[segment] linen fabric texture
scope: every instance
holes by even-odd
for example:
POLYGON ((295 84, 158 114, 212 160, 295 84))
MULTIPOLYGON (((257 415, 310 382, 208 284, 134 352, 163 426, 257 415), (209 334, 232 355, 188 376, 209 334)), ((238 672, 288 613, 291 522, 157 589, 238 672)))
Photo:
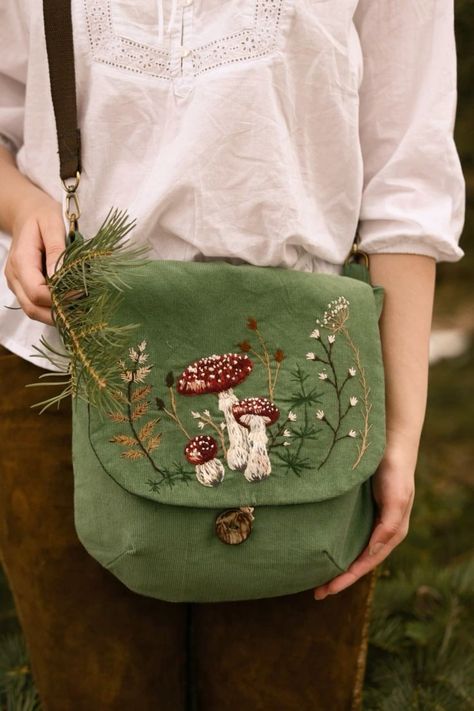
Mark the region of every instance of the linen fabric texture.
POLYGON ((269 597, 296 593, 325 582, 347 568, 367 543, 375 514, 370 482, 385 447, 384 384, 378 323, 383 291, 362 280, 340 275, 308 274, 275 267, 155 260, 145 266, 124 270, 123 277, 131 287, 113 319, 116 324, 139 323, 117 365, 123 380, 123 400, 104 413, 77 397, 72 404, 75 525, 79 538, 89 553, 133 591, 172 602, 208 602, 269 597), (217 517, 230 510, 246 519, 227 531, 243 538, 236 543, 224 539, 216 529, 217 517))
MULTIPOLYGON (((458 244, 464 217, 464 181, 453 138, 456 97, 456 61, 452 0, 400 0, 393 4, 382 0, 195 0, 191 3, 171 0, 72 0, 79 121, 83 136, 83 168, 79 194, 82 210, 81 231, 92 236, 111 205, 128 210, 138 223, 130 238, 137 242, 152 240, 155 258, 189 261, 223 259, 263 266, 338 273, 358 226, 362 247, 368 252, 402 252, 427 255, 439 260, 454 261, 463 256, 458 244)), ((66 197, 58 178, 59 166, 40 3, 29 0, 3 0, 0 9, 0 133, 3 145, 14 153, 20 170, 44 191, 61 202, 66 197)), ((0 342, 13 352, 49 370, 54 367, 31 349, 43 335, 59 346, 56 329, 28 318, 21 310, 0 309, 0 342)), ((7 286, 2 271, 0 295, 1 306, 19 306, 7 286)), ((4 265, 11 237, 0 234, 0 264, 4 265)))

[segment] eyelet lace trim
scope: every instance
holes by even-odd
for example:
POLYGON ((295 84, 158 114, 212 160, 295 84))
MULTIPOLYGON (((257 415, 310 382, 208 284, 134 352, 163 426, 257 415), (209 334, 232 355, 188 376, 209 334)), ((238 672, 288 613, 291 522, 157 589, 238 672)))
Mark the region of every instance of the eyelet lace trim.
MULTIPOLYGON (((155 47, 119 35, 114 32, 110 0, 84 0, 89 39, 94 59, 99 62, 120 68, 171 80, 177 74, 173 69, 172 54, 167 48, 155 47)), ((227 64, 263 57, 275 49, 284 0, 255 0, 254 27, 228 35, 192 49, 192 63, 194 76, 227 64)))

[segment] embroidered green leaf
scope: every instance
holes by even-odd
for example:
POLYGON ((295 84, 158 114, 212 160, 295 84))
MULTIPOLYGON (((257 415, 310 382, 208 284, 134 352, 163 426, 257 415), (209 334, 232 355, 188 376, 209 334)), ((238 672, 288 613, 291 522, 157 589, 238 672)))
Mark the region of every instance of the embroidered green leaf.
POLYGON ((195 480, 195 474, 185 469, 183 465, 178 462, 174 462, 173 469, 163 469, 161 472, 161 479, 157 480, 148 480, 147 483, 151 491, 157 493, 161 490, 162 486, 167 486, 172 489, 179 481, 187 484, 187 485, 195 480))
POLYGON ((314 440, 318 439, 318 429, 313 425, 308 424, 304 424, 299 427, 292 427, 291 429, 292 437, 296 440, 314 440))
POLYGON ((287 467, 286 474, 290 471, 294 473, 296 476, 301 477, 306 470, 314 470, 314 463, 307 458, 301 458, 297 452, 293 452, 290 448, 285 448, 284 450, 275 452, 276 457, 280 459, 287 467))

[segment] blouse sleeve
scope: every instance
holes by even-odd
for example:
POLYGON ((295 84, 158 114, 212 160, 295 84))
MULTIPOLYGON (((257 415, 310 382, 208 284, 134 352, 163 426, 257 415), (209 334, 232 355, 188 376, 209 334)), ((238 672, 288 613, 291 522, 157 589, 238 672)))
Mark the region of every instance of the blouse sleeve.
POLYGON ((21 146, 23 142, 23 132, 26 76, 27 70, 27 33, 22 16, 21 7, 22 3, 17 0, 2 0, 0 8, 0 143, 14 154, 21 146))
POLYGON ((354 18, 363 56, 363 67, 360 87, 359 130, 364 167, 363 188, 359 226, 360 247, 369 253, 409 253, 431 256, 437 261, 457 261, 465 254, 458 245, 464 222, 465 210, 465 182, 453 135, 457 98, 457 76, 453 0, 360 0, 354 18))

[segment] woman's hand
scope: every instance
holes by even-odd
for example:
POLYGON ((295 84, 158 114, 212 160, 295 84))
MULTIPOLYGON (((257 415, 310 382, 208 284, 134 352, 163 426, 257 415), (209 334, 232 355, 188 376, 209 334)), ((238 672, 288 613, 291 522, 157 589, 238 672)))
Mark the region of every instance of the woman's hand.
POLYGON ((429 346, 435 278, 435 259, 421 254, 380 254, 370 255, 370 270, 372 283, 383 287, 385 291, 384 305, 380 322, 380 328, 385 377, 386 413, 386 446, 383 458, 372 478, 372 489, 377 508, 375 523, 367 547, 345 572, 315 589, 315 599, 322 599, 328 594, 338 593, 380 564, 407 535, 414 494, 414 476, 420 438, 425 415, 429 360, 429 346))
POLYGON ((15 294, 22 309, 31 318, 53 326, 50 291, 46 283, 43 263, 46 268, 46 273, 51 276, 58 258, 65 248, 65 231, 61 213, 61 205, 47 197, 42 204, 35 205, 25 214, 20 214, 14 223, 11 245, 5 267, 5 275, 8 286, 15 294))
POLYGON ((2 196, 0 202, 0 225, 13 237, 5 266, 5 274, 7 285, 16 296, 23 311, 32 319, 53 325, 50 292, 45 280, 45 269, 48 276, 53 274, 56 262, 65 248, 65 229, 62 216, 62 206, 41 190, 18 171, 12 158, 3 147, 0 153, 0 181, 2 185, 2 196))
POLYGON ((382 460, 371 481, 373 494, 377 507, 377 513, 369 542, 365 549, 346 571, 325 584, 314 589, 314 598, 320 600, 328 595, 337 593, 349 586, 380 564, 407 535, 415 491, 414 478, 418 446, 407 439, 393 444, 388 443, 382 460))

